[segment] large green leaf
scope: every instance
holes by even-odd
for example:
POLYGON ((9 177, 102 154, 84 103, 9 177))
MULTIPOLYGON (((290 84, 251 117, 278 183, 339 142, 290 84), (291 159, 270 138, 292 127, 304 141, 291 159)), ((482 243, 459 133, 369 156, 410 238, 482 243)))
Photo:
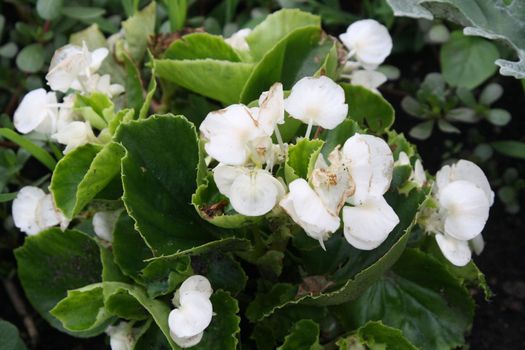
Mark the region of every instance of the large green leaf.
POLYGON ((14 325, 4 320, 0 320, 0 338, 2 341, 0 344, 0 350, 26 350, 27 348, 24 343, 20 337, 18 330, 14 325))
POLYGON ((120 171, 120 161, 124 153, 120 145, 113 143, 109 143, 103 147, 92 144, 88 144, 78 147, 66 155, 57 165, 52 177, 50 189, 53 195, 55 203, 65 216, 71 219, 83 209, 95 196, 98 193, 108 185, 111 181, 120 171))
POLYGON ((250 75, 254 65, 250 63, 233 62, 210 59, 182 60, 175 60, 163 59, 161 60, 155 60, 155 69, 158 76, 181 86, 192 91, 219 101, 226 105, 235 103, 240 101, 241 92, 245 83, 250 75))
POLYGON ((250 51, 255 61, 258 61, 278 43, 281 39, 297 29, 312 26, 320 27, 321 21, 320 17, 309 13, 294 9, 283 9, 270 15, 262 22, 257 26, 253 30, 247 37, 246 40, 250 47, 250 51))
POLYGON ((381 96, 361 86, 346 84, 341 84, 345 92, 345 99, 349 106, 348 117, 358 122, 359 125, 364 128, 368 128, 375 132, 381 132, 393 125, 395 112, 392 106, 381 96))
POLYGON ((182 116, 165 115, 163 116, 153 116, 145 120, 135 121, 122 125, 117 132, 116 137, 126 149, 126 155, 122 160, 122 178, 124 190, 123 199, 128 213, 135 221, 138 230, 155 255, 172 254, 179 251, 193 248, 212 240, 207 224, 199 218, 190 202, 196 186, 196 180, 204 176, 197 170, 200 166, 200 150, 195 127, 182 116))
POLYGON ((369 288, 358 300, 338 309, 342 320, 348 322, 349 327, 362 325, 371 320, 381 320, 386 325, 400 329, 407 338, 415 345, 423 349, 450 349, 460 347, 464 344, 464 336, 471 324, 474 310, 474 303, 467 289, 437 261, 421 252, 413 249, 408 249, 393 268, 392 272, 386 275, 379 281, 369 288))
POLYGON ((68 291, 67 296, 58 303, 50 312, 54 316, 62 322, 64 328, 72 332, 81 331, 91 331, 95 329, 104 328, 112 321, 112 315, 104 308, 103 291, 101 283, 98 283, 75 290, 68 291))
POLYGON ((505 75, 511 75, 518 79, 525 79, 525 2, 517 0, 512 1, 504 0, 471 0, 467 1, 461 0, 387 0, 397 16, 432 19, 436 16, 445 18, 465 26, 464 31, 465 35, 473 35, 480 36, 490 39, 500 39, 506 41, 516 50, 519 61, 515 62, 502 59, 496 60, 496 64, 500 67, 500 74, 505 75))
MULTIPOLYGON (((99 248, 95 241, 87 235, 78 231, 68 230, 63 232, 59 229, 55 228, 42 232, 37 235, 27 237, 23 246, 14 251, 18 266, 18 274, 26 295, 33 306, 50 324, 61 330, 65 331, 58 320, 53 317, 49 312, 56 304, 66 296, 67 291, 101 281, 102 268, 99 253, 99 248)), ((75 336, 91 336, 103 332, 103 327, 86 332, 75 332, 75 336)))
POLYGON ((173 42, 164 53, 164 59, 171 59, 179 60, 190 59, 205 59, 207 58, 235 62, 239 62, 240 58, 230 45, 227 44, 221 36, 214 35, 207 33, 193 33, 184 36, 180 39, 173 42))
POLYGON ((301 320, 294 325, 292 330, 290 334, 286 337, 283 345, 278 348, 278 350, 294 350, 298 349, 311 350, 320 350, 324 348, 319 344, 319 325, 313 321, 308 319, 303 319, 305 320, 301 320))
POLYGON ((451 86, 464 87, 469 89, 473 89, 494 74, 497 68, 494 62, 498 57, 499 54, 496 46, 490 42, 482 38, 465 36, 461 32, 457 31, 452 33, 450 40, 441 47, 440 54, 440 61, 443 77, 451 86))
POLYGON ((358 329, 355 335, 342 339, 337 342, 339 346, 339 350, 345 350, 350 349, 353 344, 357 349, 356 343, 364 345, 371 350, 417 350, 417 348, 405 338, 402 332, 398 329, 386 326, 379 321, 370 321, 358 329))

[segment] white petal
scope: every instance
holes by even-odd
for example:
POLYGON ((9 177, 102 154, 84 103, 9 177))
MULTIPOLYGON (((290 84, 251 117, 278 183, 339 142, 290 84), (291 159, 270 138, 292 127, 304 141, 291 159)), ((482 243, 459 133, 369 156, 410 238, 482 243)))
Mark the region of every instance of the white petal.
POLYGON ((245 28, 236 32, 230 37, 224 40, 227 43, 235 49, 241 51, 246 51, 250 49, 248 44, 246 41, 246 37, 250 34, 252 30, 249 28, 245 28))
POLYGON ((257 122, 247 107, 243 105, 237 104, 218 111, 210 112, 200 126, 200 130, 203 135, 208 141, 205 145, 206 152, 211 156, 220 162, 230 165, 243 165, 248 159, 249 151, 248 146, 249 142, 259 137, 266 136, 261 128, 257 128, 257 122))
POLYGON ((469 241, 469 245, 476 255, 480 255, 484 249, 485 245, 485 242, 483 238, 482 234, 480 234, 476 236, 471 240, 469 241))
POLYGON ((51 61, 49 71, 45 78, 52 90, 66 92, 72 87, 72 83, 87 72, 89 72, 89 67, 91 59, 89 52, 78 46, 69 44, 57 50, 54 55, 51 61))
POLYGON ((395 161, 395 165, 410 165, 410 160, 407 154, 403 151, 402 150, 399 154, 397 161, 395 161))
POLYGON ((344 156, 350 161, 349 165, 350 173, 355 184, 355 193, 352 199, 353 204, 357 204, 361 203, 369 196, 381 196, 388 190, 392 178, 394 161, 392 153, 387 143, 381 138, 370 135, 355 134, 344 143, 343 150, 344 156))
POLYGON ((170 335, 173 340, 179 347, 184 348, 188 348, 196 345, 201 341, 203 336, 203 332, 200 333, 196 335, 189 337, 177 337, 176 334, 170 331, 170 335))
POLYGON ((444 212, 445 217, 444 226, 445 233, 457 239, 464 240, 469 240, 480 234, 483 229, 488 218, 489 210, 490 206, 485 194, 479 187, 467 181, 459 180, 450 183, 440 191, 439 200, 440 210, 444 212))
POLYGON ((45 123, 45 126, 38 131, 48 134, 54 132, 58 110, 56 96, 54 92, 46 92, 44 89, 40 88, 31 91, 25 95, 14 114, 14 124, 16 129, 20 132, 24 134, 28 133, 36 129, 41 125, 45 123))
POLYGON ((91 52, 91 58, 90 69, 92 73, 96 72, 100 67, 105 58, 108 56, 109 50, 106 48, 98 48, 91 52))
POLYGON ((453 264, 457 266, 465 266, 471 259, 471 251, 468 245, 467 241, 458 240, 452 237, 445 235, 440 234, 436 234, 435 238, 438 245, 444 256, 453 264))
POLYGON ((52 138, 56 140, 60 143, 66 145, 64 152, 64 154, 81 145, 96 141, 96 138, 90 125, 88 122, 74 121, 69 124, 65 126, 60 130, 56 133, 52 135, 52 138))
POLYGON ((110 344, 111 350, 133 350, 134 340, 132 329, 127 322, 121 322, 115 326, 109 326, 106 330, 106 334, 110 335, 110 344))
POLYGON ((38 206, 36 218, 38 223, 41 228, 46 228, 54 226, 61 222, 61 216, 59 212, 56 208, 51 194, 46 194, 40 201, 39 208, 38 206))
POLYGON ((168 318, 168 322, 170 330, 176 337, 189 337, 197 335, 207 328, 211 321, 213 313, 213 308, 210 300, 206 296, 199 292, 180 294, 180 299, 181 307, 171 311, 168 318))
POLYGON ((489 205, 492 206, 494 199, 494 192, 492 191, 488 180, 484 173, 479 166, 474 163, 470 161, 464 160, 459 160, 453 167, 453 176, 454 180, 465 180, 470 182, 481 188, 485 193, 489 201, 489 205))
POLYGON ((280 205, 290 216, 293 220, 305 230, 306 234, 315 239, 321 241, 327 239, 330 233, 336 232, 340 225, 339 217, 331 214, 324 206, 321 200, 304 179, 297 179, 289 184, 289 188, 290 192, 280 201, 280 205))
POLYGON ((233 183, 237 177, 246 171, 244 168, 237 166, 232 166, 221 164, 214 168, 213 173, 214 177, 214 181, 216 184, 219 191, 226 196, 230 198, 231 192, 231 188, 233 183))
POLYGON ((300 120, 307 124, 311 121, 314 125, 318 125, 326 129, 333 129, 338 125, 346 118, 348 110, 348 106, 345 102, 345 93, 341 86, 337 84, 329 78, 324 75, 319 77, 305 77, 298 81, 292 88, 290 95, 285 101, 285 109, 292 117, 300 120))
POLYGON ((106 211, 96 212, 93 217, 92 221, 95 233, 98 237, 108 242, 112 242, 113 236, 113 231, 122 210, 116 210, 114 211, 106 211))
POLYGON ((356 85, 362 86, 377 93, 377 88, 381 85, 387 81, 387 77, 382 73, 377 71, 363 70, 359 70, 352 73, 351 84, 356 85))
POLYGON ((283 87, 281 83, 275 83, 270 89, 269 91, 262 93, 259 99, 259 111, 257 120, 260 127, 264 130, 266 134, 270 136, 272 135, 277 124, 284 124, 284 100, 283 87))
POLYGON ((240 174, 234 181, 231 188, 231 192, 229 197, 232 207, 240 214, 248 216, 258 216, 263 215, 272 210, 284 194, 284 189, 281 183, 268 172, 263 170, 255 170, 250 172, 240 174))
POLYGON ((40 232, 42 229, 37 222, 37 213, 40 202, 46 195, 40 188, 31 186, 24 186, 18 193, 12 204, 12 214, 15 226, 19 228, 23 232, 29 235, 34 235, 40 232))
POLYGON ((208 298, 213 294, 213 290, 209 281, 207 278, 201 275, 192 275, 184 281, 181 285, 179 289, 179 294, 184 294, 190 292, 197 292, 201 293, 208 298))
POLYGON ((389 234, 399 222, 398 216, 383 197, 369 197, 362 205, 353 207, 345 206, 343 210, 344 234, 347 241, 353 246, 358 249, 366 250, 370 250, 375 248, 385 241, 389 234))
POLYGON ((422 186, 426 183, 426 176, 425 171, 422 165, 421 159, 417 159, 415 163, 413 174, 413 179, 416 184, 421 187, 422 186))
POLYGON ((382 63, 392 50, 392 40, 388 31, 387 28, 376 21, 371 19, 366 19, 354 22, 350 25, 345 33, 340 35, 339 38, 350 51, 355 53, 357 60, 364 64, 376 66, 382 63))

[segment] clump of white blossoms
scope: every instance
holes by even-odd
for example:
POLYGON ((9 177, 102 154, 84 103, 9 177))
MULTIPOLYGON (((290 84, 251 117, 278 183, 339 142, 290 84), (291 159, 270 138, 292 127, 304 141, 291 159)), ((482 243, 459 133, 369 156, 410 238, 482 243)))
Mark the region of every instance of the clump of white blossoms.
POLYGON ((340 40, 349 51, 348 58, 348 62, 345 64, 343 77, 350 79, 351 83, 355 85, 360 85, 375 92, 379 86, 386 82, 387 78, 384 74, 376 70, 390 54, 393 46, 392 39, 386 27, 372 19, 364 19, 352 23, 347 29, 347 31, 339 36, 340 40))
POLYGON ((476 164, 465 160, 461 160, 451 166, 447 165, 437 172, 435 185, 433 189, 433 194, 437 208, 431 209, 424 222, 426 231, 435 233, 435 238, 444 256, 452 263, 457 266, 464 266, 471 260, 472 250, 479 255, 483 249, 484 243, 481 234, 488 218, 490 208, 494 200, 494 194, 484 173, 476 164))
POLYGON ((213 306, 210 300, 213 290, 210 283, 206 277, 199 275, 193 275, 184 281, 176 292, 172 301, 176 308, 171 311, 168 318, 168 323, 170 331, 170 335, 177 345, 183 348, 191 347, 197 344, 201 341, 204 332, 211 322, 213 315, 213 306))
POLYGON ((90 52, 84 42, 82 47, 69 44, 57 50, 52 58, 49 70, 46 76, 47 82, 53 91, 49 92, 41 88, 31 91, 25 95, 14 114, 14 124, 16 129, 23 134, 35 131, 48 136, 65 146, 64 154, 79 146, 88 143, 95 143, 99 142, 88 121, 78 120, 79 116, 75 112, 75 94, 90 94, 95 92, 104 94, 111 98, 123 92, 124 88, 120 85, 110 83, 110 76, 106 74, 102 76, 96 73, 108 54, 108 49, 100 48, 90 52), (66 94, 61 103, 58 102, 56 91, 66 94))
POLYGON ((63 229, 67 228, 69 222, 56 207, 51 194, 47 194, 38 187, 30 186, 24 186, 18 193, 12 204, 12 214, 15 226, 28 235, 35 235, 48 228, 58 225, 63 229))

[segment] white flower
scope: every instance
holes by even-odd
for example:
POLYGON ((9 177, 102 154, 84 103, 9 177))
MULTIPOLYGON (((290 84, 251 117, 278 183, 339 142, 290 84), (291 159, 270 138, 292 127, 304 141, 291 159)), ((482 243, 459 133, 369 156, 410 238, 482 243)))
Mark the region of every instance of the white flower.
POLYGON ((108 242, 112 242, 113 238, 113 231, 122 210, 116 210, 114 211, 104 211, 96 212, 93 217, 92 222, 95 233, 98 237, 108 242))
POLYGON ((394 161, 392 153, 388 145, 383 139, 371 135, 355 134, 346 141, 342 150, 344 157, 348 159, 348 165, 350 173, 355 185, 355 192, 349 201, 355 205, 360 205, 370 196, 378 197, 383 195, 388 190, 392 178, 394 161))
POLYGON ((53 56, 50 65, 49 71, 46 77, 48 84, 52 90, 66 92, 76 84, 80 84, 98 70, 103 61, 108 54, 108 48, 99 48, 90 53, 84 41, 82 47, 70 44, 58 49, 53 56))
POLYGON ((346 32, 340 35, 339 38, 350 51, 349 57, 355 55, 356 59, 367 69, 374 69, 385 60, 392 50, 392 40, 386 27, 374 20, 370 19, 355 21, 348 27, 346 32))
POLYGON ((265 133, 269 136, 273 134, 276 128, 277 124, 284 124, 284 98, 283 87, 281 83, 276 83, 271 86, 270 90, 262 93, 258 101, 259 105, 257 120, 259 127, 263 129, 265 133))
POLYGON ((51 194, 47 194, 38 187, 30 186, 24 186, 18 193, 12 205, 12 213, 15 226, 19 228, 23 232, 29 235, 35 235, 43 230, 59 224, 65 229, 69 223, 63 215, 55 206, 51 194))
MULTIPOLYGON (((284 103, 284 107, 291 117, 298 119, 307 124, 311 130, 312 125, 318 125, 325 129, 333 129, 341 123, 346 118, 348 110, 348 106, 345 102, 345 94, 343 88, 326 76, 318 77, 306 77, 301 79, 293 86, 290 94, 284 103)), ((309 136, 309 129, 306 134, 309 136)))
POLYGON ((90 125, 89 122, 73 121, 65 126, 56 133, 52 135, 53 139, 62 144, 67 145, 63 152, 65 154, 77 147, 91 142, 96 142, 96 138, 90 125))
POLYGON ((471 259, 472 254, 467 241, 462 240, 458 240, 450 236, 441 234, 436 234, 435 237, 437 243, 444 256, 453 264, 457 266, 465 266, 471 259))
POLYGON ((280 205, 297 224, 303 228, 307 235, 319 241, 324 250, 324 241, 329 237, 330 233, 334 233, 340 226, 340 220, 338 216, 331 214, 325 206, 320 198, 304 179, 299 178, 293 181, 289 184, 289 193, 281 200, 280 205))
MULTIPOLYGON (((418 187, 422 187, 426 182, 426 175, 420 159, 416 159, 410 176, 408 180, 415 183, 418 187)), ((399 154, 398 159, 395 163, 395 165, 402 165, 400 166, 406 165, 411 166, 410 160, 407 154, 403 150, 399 154)))
POLYGON ((31 91, 25 95, 14 114, 14 124, 16 129, 21 133, 26 134, 34 130, 41 133, 49 135, 56 131, 56 127, 58 111, 58 107, 56 95, 54 92, 46 92, 44 89, 41 88, 31 91))
POLYGON ((351 207, 346 205, 343 209, 344 235, 347 241, 356 248, 364 250, 370 250, 376 248, 385 241, 389 234, 399 222, 398 216, 382 196, 369 196, 362 205, 351 207))
POLYGON ((246 51, 250 49, 248 44, 246 41, 246 37, 250 34, 252 30, 249 28, 244 28, 232 34, 229 38, 225 39, 225 42, 235 49, 241 51, 246 51))
POLYGON ((110 79, 110 75, 106 74, 101 76, 98 74, 93 74, 87 78, 80 83, 79 81, 72 82, 71 88, 89 94, 94 92, 98 92, 106 95, 110 97, 110 98, 118 95, 124 92, 125 90, 123 86, 119 84, 111 84, 110 79))
POLYGON ((232 206, 238 213, 247 216, 258 216, 263 215, 272 210, 279 201, 285 194, 284 186, 266 170, 258 169, 250 169, 242 167, 237 167, 219 164, 214 170, 214 180, 220 192, 229 198, 232 206))
POLYGON ((378 87, 387 81, 387 77, 382 73, 377 71, 369 70, 358 70, 353 72, 351 76, 351 84, 356 85, 362 86, 376 93, 380 93, 377 89, 378 87))
POLYGON ((252 111, 245 106, 240 104, 235 104, 218 111, 210 112, 200 126, 200 130, 205 139, 208 141, 205 145, 206 152, 215 159, 222 163, 230 165, 243 165, 250 159, 250 155, 255 151, 256 145, 267 142, 270 137, 265 133, 263 129, 258 127, 258 122, 252 111))
POLYGON ((209 298, 213 291, 209 282, 204 276, 196 275, 188 278, 175 293, 174 302, 176 308, 169 313, 168 322, 172 339, 181 347, 186 348, 197 344, 202 338, 204 330, 208 327, 211 322, 213 314, 213 307, 209 298))
POLYGON ((132 350, 135 342, 133 330, 127 322, 121 322, 117 325, 113 326, 108 326, 106 330, 106 334, 110 335, 110 346, 112 350, 132 350))
POLYGON ((355 187, 350 174, 349 169, 341 152, 338 147, 329 154, 328 158, 330 165, 327 164, 322 154, 319 155, 314 169, 311 176, 312 185, 327 210, 334 216, 338 216, 340 210, 348 198, 354 194, 355 187))
POLYGON ((56 130, 60 130, 71 123, 75 119, 74 104, 75 106, 76 94, 71 94, 67 95, 63 98, 63 102, 59 106, 56 130))

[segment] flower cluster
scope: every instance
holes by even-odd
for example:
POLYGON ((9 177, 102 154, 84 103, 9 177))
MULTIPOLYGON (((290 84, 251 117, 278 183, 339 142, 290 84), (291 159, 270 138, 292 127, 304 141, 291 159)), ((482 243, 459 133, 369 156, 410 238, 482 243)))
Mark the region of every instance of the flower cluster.
POLYGON ((356 134, 348 139, 341 149, 337 148, 330 153, 327 160, 321 155, 317 159, 315 168, 308 179, 299 178, 289 183, 288 194, 283 180, 273 176, 272 171, 275 164, 282 163, 287 157, 288 145, 283 144, 279 132, 278 125, 284 123, 284 113, 307 124, 306 138, 309 138, 313 125, 326 129, 334 129, 346 118, 348 110, 343 89, 328 77, 304 77, 293 86, 288 98, 284 99, 282 85, 278 82, 260 96, 258 107, 251 108, 238 104, 208 114, 200 128, 205 144, 205 151, 220 163, 213 169, 214 180, 220 192, 228 197, 233 208, 239 213, 246 216, 259 216, 268 213, 278 205, 311 237, 319 241, 323 249, 325 240, 341 226, 339 215, 342 210, 345 239, 355 248, 367 250, 374 249, 382 243, 400 220, 383 197, 390 185, 394 163, 392 153, 386 142, 376 136, 356 134), (273 145, 271 137, 274 133, 280 145, 273 145))
POLYGON ((464 266, 471 260, 472 250, 479 255, 485 246, 481 233, 488 218, 490 208, 494 200, 494 194, 484 173, 476 164, 465 160, 461 160, 451 166, 447 165, 437 172, 433 192, 433 197, 436 203, 436 207, 429 210, 424 221, 426 230, 435 234, 435 238, 444 256, 455 265, 464 266))
POLYGON ((78 146, 92 142, 98 142, 89 121, 77 120, 79 116, 74 112, 76 94, 90 94, 95 92, 104 94, 111 98, 122 93, 125 89, 120 85, 110 83, 110 75, 100 75, 96 73, 109 52, 107 48, 100 48, 90 52, 84 42, 82 47, 69 44, 56 51, 52 59, 46 79, 48 84, 53 91, 48 92, 42 88, 31 91, 25 95, 14 114, 14 124, 16 129, 24 134, 34 131, 47 135, 61 144, 66 145, 64 154, 78 146), (58 103, 57 92, 64 93, 63 102, 58 103))
POLYGON ((191 347, 199 343, 202 339, 204 330, 208 327, 211 322, 213 315, 213 307, 210 300, 213 290, 207 278, 200 275, 193 275, 184 281, 176 292, 172 301, 176 308, 171 311, 168 318, 168 323, 170 331, 170 335, 177 345, 183 348, 191 347))
POLYGON ((340 40, 349 51, 348 60, 344 68, 344 77, 349 78, 354 85, 360 85, 374 91, 388 79, 383 73, 376 70, 391 52, 393 46, 391 37, 386 27, 372 19, 364 19, 352 23, 347 29, 347 31, 339 36, 340 40))

